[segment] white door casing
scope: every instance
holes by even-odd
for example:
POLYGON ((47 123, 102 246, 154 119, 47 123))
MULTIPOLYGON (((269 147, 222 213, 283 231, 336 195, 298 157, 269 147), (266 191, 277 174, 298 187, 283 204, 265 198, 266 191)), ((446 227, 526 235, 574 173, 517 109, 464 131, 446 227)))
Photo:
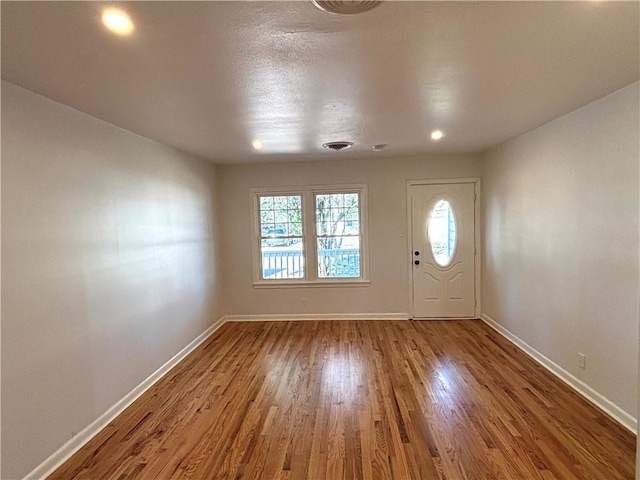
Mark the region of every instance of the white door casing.
POLYGON ((470 182, 462 183, 439 183, 423 185, 409 185, 411 264, 413 318, 474 318, 476 314, 476 238, 475 183, 470 182), (455 241, 449 262, 438 256, 440 263, 436 261, 429 238, 429 221, 435 206, 442 201, 448 202, 452 211, 455 228, 455 241))

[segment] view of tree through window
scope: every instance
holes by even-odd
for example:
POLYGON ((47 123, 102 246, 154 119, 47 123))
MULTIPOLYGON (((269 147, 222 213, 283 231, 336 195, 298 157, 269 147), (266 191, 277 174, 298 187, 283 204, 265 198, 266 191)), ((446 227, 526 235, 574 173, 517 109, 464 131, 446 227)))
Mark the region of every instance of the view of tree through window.
POLYGON ((302 195, 275 195, 273 196, 259 196, 260 234, 261 266, 263 279, 287 279, 304 277, 304 264, 302 236, 302 195))
POLYGON ((359 193, 333 193, 329 194, 315 194, 318 276, 320 278, 360 277, 360 234, 359 193))
POLYGON ((342 282, 368 282, 366 263, 363 258, 366 254, 366 240, 363 234, 366 229, 362 222, 366 217, 361 210, 366 204, 366 185, 343 185, 335 188, 304 186, 293 189, 271 191, 266 189, 255 190, 254 210, 256 222, 254 253, 254 284, 283 283, 304 284, 342 282))

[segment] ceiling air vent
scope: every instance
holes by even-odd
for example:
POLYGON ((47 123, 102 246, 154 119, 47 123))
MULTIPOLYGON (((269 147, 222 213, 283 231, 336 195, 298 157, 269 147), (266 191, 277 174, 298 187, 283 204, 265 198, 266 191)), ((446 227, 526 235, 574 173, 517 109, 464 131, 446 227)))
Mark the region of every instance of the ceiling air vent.
POLYGON ((377 6, 382 2, 378 0, 372 1, 361 1, 339 0, 329 0, 325 1, 321 0, 312 0, 313 4, 320 9, 328 13, 343 15, 351 15, 361 13, 371 9, 377 6))
POLYGON ((322 144, 323 148, 329 149, 335 151, 341 151, 352 147, 354 143, 350 142, 342 141, 339 141, 335 142, 330 142, 322 144))

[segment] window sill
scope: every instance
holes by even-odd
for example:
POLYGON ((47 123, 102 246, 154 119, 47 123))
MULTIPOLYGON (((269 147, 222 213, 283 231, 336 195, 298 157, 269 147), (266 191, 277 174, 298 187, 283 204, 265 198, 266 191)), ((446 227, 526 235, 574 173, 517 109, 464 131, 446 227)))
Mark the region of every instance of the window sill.
POLYGON ((371 284, 370 280, 364 279, 355 279, 333 280, 317 280, 313 281, 295 280, 265 280, 253 282, 253 288, 259 289, 280 288, 322 288, 363 287, 367 287, 371 284))

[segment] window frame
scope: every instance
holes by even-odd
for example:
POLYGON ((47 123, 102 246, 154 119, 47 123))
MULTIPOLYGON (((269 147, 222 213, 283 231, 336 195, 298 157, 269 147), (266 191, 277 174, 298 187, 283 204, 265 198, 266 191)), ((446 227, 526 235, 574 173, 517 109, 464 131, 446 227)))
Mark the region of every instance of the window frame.
POLYGON ((252 247, 252 275, 254 288, 311 287, 329 287, 366 286, 370 285, 369 274, 367 184, 342 184, 340 185, 317 185, 281 187, 250 188, 252 247), (317 249, 316 213, 315 196, 322 194, 339 194, 342 193, 357 193, 359 197, 360 247, 360 277, 345 277, 323 278, 318 277, 317 249), (280 195, 300 195, 302 200, 302 244, 304 264, 304 274, 303 278, 281 279, 262 279, 260 204, 258 199, 262 196, 278 196, 280 195))

